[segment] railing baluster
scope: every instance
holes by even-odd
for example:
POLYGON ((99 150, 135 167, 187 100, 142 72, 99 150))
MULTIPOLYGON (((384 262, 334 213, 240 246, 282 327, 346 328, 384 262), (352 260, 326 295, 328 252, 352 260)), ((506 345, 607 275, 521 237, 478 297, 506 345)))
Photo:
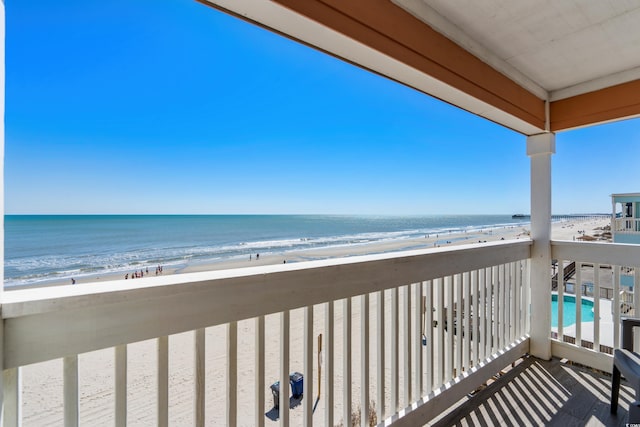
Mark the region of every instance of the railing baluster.
POLYGON ((472 321, 470 326, 473 336, 472 363, 473 366, 477 366, 480 360, 479 349, 479 343, 481 338, 480 333, 480 319, 481 319, 479 310, 480 304, 480 298, 479 283, 478 270, 471 271, 471 285, 473 296, 473 310, 472 308, 473 316, 472 321))
POLYGON ((446 360, 446 372, 445 383, 455 376, 454 374, 455 365, 454 336, 455 325, 454 322, 454 314, 455 310, 454 303, 454 292, 453 277, 448 275, 445 279, 447 302, 447 337, 446 360))
POLYGON ((581 347, 582 331, 582 263, 576 261, 576 267, 575 300, 575 340, 575 344, 579 347, 581 347))
POLYGON ((496 293, 497 319, 498 328, 497 333, 497 348, 493 351, 504 347, 505 343, 504 336, 505 338, 505 313, 506 307, 504 303, 505 286, 504 285, 504 275, 505 271, 504 264, 501 264, 496 267, 497 269, 496 285, 497 291, 496 293))
POLYGON ((499 329, 500 325, 500 312, 501 314, 500 299, 499 272, 498 266, 494 266, 491 268, 492 272, 491 291, 492 299, 492 320, 493 332, 491 349, 490 353, 494 354, 500 345, 500 333, 499 329))
POLYGON ((77 427, 79 424, 79 408, 78 371, 78 355, 72 355, 63 358, 64 384, 64 421, 65 427, 77 427))
POLYGON ((381 420, 385 418, 385 292, 380 290, 377 294, 377 386, 377 399, 378 411, 381 420))
POLYGON ((445 336, 444 332, 445 316, 444 309, 445 303, 444 282, 444 278, 435 279, 437 295, 437 323, 438 345, 438 357, 436 357, 438 370, 435 383, 435 387, 438 388, 446 382, 445 361, 445 336))
POLYGON ((434 363, 433 359, 434 343, 433 326, 434 290, 434 281, 426 281, 425 311, 425 321, 426 349, 426 394, 428 394, 434 389, 434 363))
POLYGON ((323 351, 325 371, 325 394, 326 398, 325 415, 325 426, 334 426, 333 421, 334 415, 333 411, 334 401, 334 382, 333 384, 334 371, 334 301, 331 301, 325 304, 325 333, 326 339, 323 351))
POLYGON ((471 324, 472 315, 471 312, 471 300, 470 277, 469 271, 462 274, 463 288, 464 310, 463 325, 464 348, 463 355, 463 368, 466 372, 470 368, 471 344, 470 346, 472 333, 471 324))
POLYGON ((600 264, 594 264, 594 338, 594 350, 598 352, 600 351, 600 264))
POLYGON ((343 413, 344 425, 347 427, 351 427, 351 398, 352 394, 351 355, 351 326, 352 322, 351 317, 351 298, 346 298, 343 302, 343 413))
POLYGON ((486 327, 486 269, 480 269, 478 277, 479 298, 478 321, 480 334, 479 339, 479 346, 478 359, 476 363, 479 363, 486 358, 486 347, 487 335, 488 335, 486 327))
POLYGON ((619 294, 620 272, 620 266, 616 265, 613 268, 613 302, 614 344, 614 348, 619 348, 620 340, 620 301, 619 294))
POLYGON ((313 352, 314 336, 313 332, 314 314, 314 306, 308 306, 304 308, 304 369, 303 396, 307 397, 303 399, 304 413, 304 427, 311 427, 313 424, 313 401, 312 397, 313 393, 313 352))
POLYGON ((205 423, 205 360, 206 340, 205 329, 201 328, 194 331, 195 337, 195 399, 194 403, 195 407, 195 425, 198 427, 204 427, 205 423))
POLYGON ((510 304, 509 281, 508 283, 509 275, 509 264, 501 264, 501 292, 502 298, 501 303, 503 308, 502 313, 502 321, 503 319, 501 330, 502 339, 501 348, 503 348, 510 342, 509 339, 510 331, 509 333, 510 326, 509 322, 510 316, 510 304))
POLYGON ((514 275, 515 269, 513 262, 505 265, 506 286, 505 303, 509 315, 506 319, 507 325, 507 343, 512 343, 514 340, 516 335, 515 302, 515 296, 516 292, 515 285, 515 279, 514 275))
POLYGON ((414 320, 415 326, 412 340, 414 344, 414 357, 413 357, 415 365, 413 400, 417 400, 421 396, 423 383, 422 376, 423 369, 421 337, 422 329, 423 303, 422 295, 423 291, 423 283, 420 282, 413 285, 414 315, 414 320))
POLYGON ((454 331, 455 335, 456 369, 456 376, 461 375, 463 368, 463 344, 464 326, 462 321, 463 307, 462 278, 461 274, 456 274, 454 278, 455 284, 455 305, 456 309, 455 314, 456 319, 454 324, 455 326, 454 331))
POLYGON ((492 284, 492 267, 485 268, 485 313, 486 329, 485 354, 485 358, 490 356, 492 354, 493 330, 493 316, 492 301, 493 297, 492 284))
POLYGON ((522 333, 521 310, 522 312, 521 287, 521 275, 520 270, 521 266, 519 262, 513 262, 513 272, 512 276, 514 281, 514 301, 513 305, 514 321, 514 339, 520 338, 523 334, 522 333))
POLYGON ((228 323, 227 328, 227 390, 228 396, 227 400, 226 423, 227 426, 233 426, 237 425, 237 370, 238 350, 237 346, 238 340, 238 332, 237 323, 236 321, 228 323))
POLYGON ((127 418, 127 345, 120 345, 115 347, 115 425, 118 427, 122 427, 126 426, 127 418))
POLYGON ((168 397, 168 374, 169 370, 168 357, 168 348, 169 336, 162 336, 157 339, 157 356, 158 360, 157 369, 158 384, 157 397, 157 401, 158 427, 169 427, 168 417, 169 400, 168 397))
POLYGON ((523 270, 525 287, 524 292, 525 305, 524 303, 525 310, 524 314, 525 324, 525 329, 526 333, 530 332, 531 313, 530 310, 530 299, 531 287, 530 274, 531 264, 530 259, 526 259, 524 263, 525 268, 523 270))
POLYGON ((369 348, 369 294, 364 294, 361 298, 361 371, 361 424, 363 427, 368 425, 369 415, 369 348))
POLYGON ((18 427, 22 425, 22 377, 21 368, 11 368, 3 371, 3 396, 4 412, 3 427, 18 427))
POLYGON ((564 329, 563 318, 564 320, 564 291, 565 287, 564 270, 564 260, 559 259, 557 260, 558 266, 558 270, 557 311, 557 330, 558 338, 561 342, 563 341, 564 329))
POLYGON ((405 407, 409 405, 411 401, 412 378, 411 377, 411 366, 412 360, 411 355, 411 332, 410 301, 410 285, 401 287, 403 304, 402 311, 403 335, 403 375, 404 379, 403 384, 404 388, 403 392, 404 404, 405 407))
POLYGON ((289 390, 289 384, 290 380, 289 375, 289 358, 290 336, 290 312, 286 310, 281 313, 280 330, 280 363, 279 398, 279 411, 280 425, 284 427, 289 427, 289 411, 290 407, 289 390))
POLYGON ((391 291, 391 385, 391 397, 390 412, 393 414, 397 412, 399 408, 399 356, 398 352, 399 348, 399 333, 398 328, 399 324, 398 313, 398 288, 394 287, 391 291))
POLYGON ((517 261, 515 264, 516 295, 517 318, 517 322, 516 337, 519 338, 524 335, 524 310, 525 310, 523 298, 524 298, 522 274, 523 266, 521 262, 517 261))
POLYGON ((254 334, 255 352, 255 374, 256 378, 255 389, 255 397, 256 409, 254 426, 259 427, 264 427, 265 423, 265 346, 265 316, 259 316, 255 318, 255 330, 254 334))

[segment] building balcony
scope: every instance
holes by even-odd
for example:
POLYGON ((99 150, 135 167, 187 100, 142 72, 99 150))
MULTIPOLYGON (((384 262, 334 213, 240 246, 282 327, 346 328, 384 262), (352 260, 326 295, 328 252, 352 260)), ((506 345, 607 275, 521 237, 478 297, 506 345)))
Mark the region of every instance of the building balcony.
POLYGON ((613 232, 616 234, 635 234, 640 235, 640 219, 624 217, 615 218, 614 223, 614 228, 613 232))
MULTIPOLYGON (((530 283, 532 240, 517 240, 493 243, 149 278, 139 280, 9 291, 4 293, 4 392, 5 422, 9 425, 71 425, 126 424, 162 425, 295 425, 378 424, 413 425, 460 420, 482 407, 482 389, 503 384, 495 375, 511 378, 498 401, 484 400, 505 418, 537 424, 566 419, 558 416, 572 393, 554 373, 561 358, 604 373, 612 371, 611 349, 620 345, 620 316, 635 315, 639 296, 620 287, 621 268, 640 267, 640 247, 605 243, 551 242, 551 252, 558 265, 576 262, 575 286, 567 287, 563 277, 553 293, 551 265, 546 283, 530 283), (526 356, 535 337, 530 332, 534 322, 549 322, 548 335, 536 345, 550 345, 553 363, 526 356), (303 396, 292 396, 289 384, 292 372, 303 373, 303 396), (574 322, 550 322, 551 302, 555 292, 559 320, 571 310, 574 322), (540 308, 532 305, 531 289, 548 291, 548 306, 540 308), (539 391, 544 414, 527 398, 539 391), (269 387, 277 381, 284 384, 276 401, 269 387), (584 317, 582 300, 590 302, 591 316, 584 317), (613 291, 603 293, 605 275, 613 291)), ((610 380, 595 373, 571 369, 562 375, 580 377, 582 389, 589 389, 600 403, 595 417, 603 423, 624 422, 632 393, 624 388, 617 418, 605 412, 610 380)))

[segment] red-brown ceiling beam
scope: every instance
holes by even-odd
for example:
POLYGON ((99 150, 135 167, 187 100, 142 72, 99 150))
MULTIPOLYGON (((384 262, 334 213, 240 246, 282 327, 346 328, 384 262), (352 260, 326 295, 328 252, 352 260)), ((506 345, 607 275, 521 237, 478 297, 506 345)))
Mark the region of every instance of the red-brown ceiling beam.
POLYGON ((640 115, 640 79, 595 91, 552 102, 550 104, 551 131, 559 131, 640 115))
POLYGON ((544 128, 545 122, 544 101, 485 63, 407 12, 387 0, 272 0, 282 5, 429 75, 453 87, 540 128, 544 128))

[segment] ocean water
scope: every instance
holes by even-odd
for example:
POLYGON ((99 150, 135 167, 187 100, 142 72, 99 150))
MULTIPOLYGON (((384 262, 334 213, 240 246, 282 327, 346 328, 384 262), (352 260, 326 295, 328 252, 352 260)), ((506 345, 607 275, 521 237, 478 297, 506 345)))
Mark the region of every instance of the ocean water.
POLYGON ((74 277, 78 278, 109 273, 124 272, 158 265, 180 267, 195 263, 245 257, 258 253, 266 255, 308 248, 350 245, 394 239, 414 238, 427 234, 477 230, 489 228, 528 224, 528 219, 512 219, 510 215, 389 216, 307 215, 6 215, 5 220, 5 286, 18 286, 74 277))

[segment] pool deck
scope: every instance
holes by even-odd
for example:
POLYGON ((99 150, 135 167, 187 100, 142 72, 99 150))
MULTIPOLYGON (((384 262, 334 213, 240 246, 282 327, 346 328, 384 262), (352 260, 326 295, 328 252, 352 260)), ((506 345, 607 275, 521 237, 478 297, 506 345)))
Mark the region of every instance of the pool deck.
MULTIPOLYGON (((600 299, 600 344, 606 346, 613 347, 614 343, 613 330, 612 300, 600 299)), ((594 322, 581 322, 581 339, 593 342, 594 338, 594 322)), ((566 335, 575 337, 576 333, 576 325, 574 325, 563 327, 563 334, 566 335)), ((558 328, 556 327, 552 327, 552 331, 557 332, 558 328)), ((582 297, 591 300, 594 298, 582 297)))

